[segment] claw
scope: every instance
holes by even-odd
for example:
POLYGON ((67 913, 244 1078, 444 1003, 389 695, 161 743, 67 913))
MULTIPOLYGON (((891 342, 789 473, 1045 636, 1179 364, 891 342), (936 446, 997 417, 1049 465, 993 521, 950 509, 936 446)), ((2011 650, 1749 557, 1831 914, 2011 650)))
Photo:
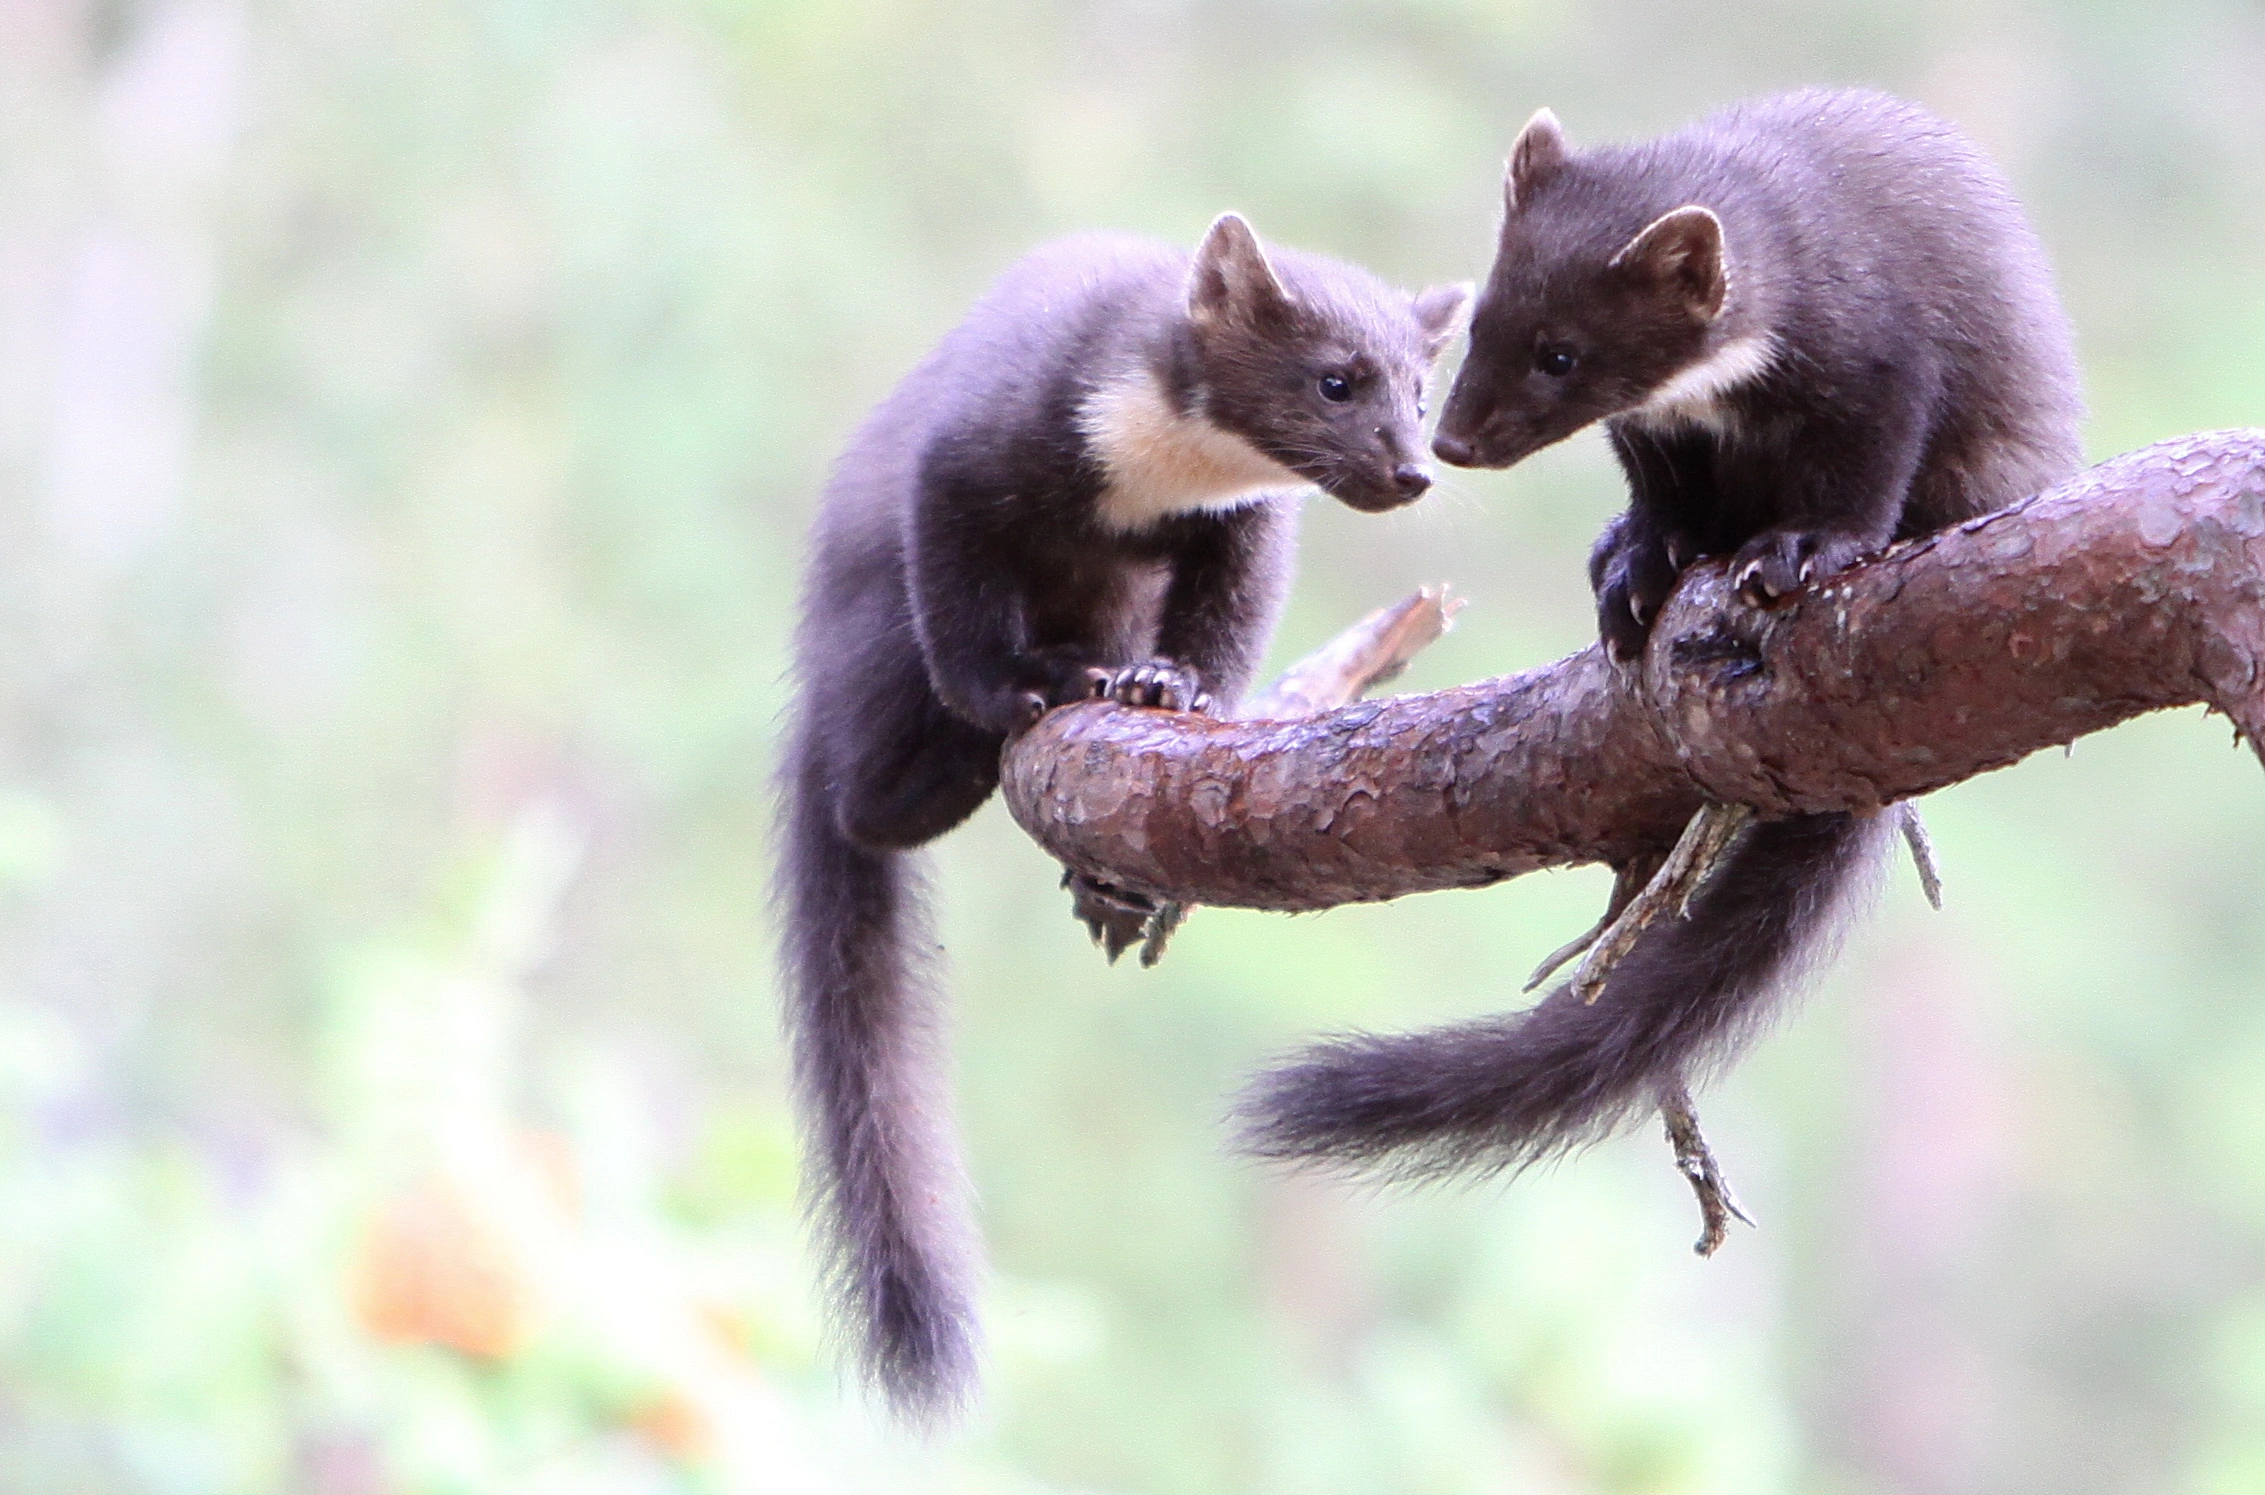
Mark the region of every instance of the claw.
POLYGON ((1159 659, 1102 672, 1103 680, 1097 692, 1126 706, 1156 708, 1174 711, 1201 711, 1208 707, 1209 699, 1194 671, 1167 659, 1159 659))

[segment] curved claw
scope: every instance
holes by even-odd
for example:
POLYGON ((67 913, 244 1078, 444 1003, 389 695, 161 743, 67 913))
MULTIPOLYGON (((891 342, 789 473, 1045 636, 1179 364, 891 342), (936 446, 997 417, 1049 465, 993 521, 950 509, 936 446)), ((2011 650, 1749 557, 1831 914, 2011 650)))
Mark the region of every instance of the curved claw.
POLYGON ((1664 532, 1653 520, 1625 513, 1608 528, 1592 549, 1590 571, 1598 608, 1599 634, 1615 662, 1625 664, 1640 658, 1655 620, 1679 577, 1676 549, 1683 547, 1682 537, 1664 532))
POLYGON ((1168 659, 1157 658, 1138 665, 1089 672, 1095 677, 1094 694, 1130 706, 1200 713, 1210 710, 1211 700, 1195 670, 1168 659))
POLYGON ((1872 548, 1862 537, 1827 531, 1776 528, 1757 535, 1738 551, 1732 566, 1733 585, 1741 599, 1753 606, 1766 607, 1817 581, 1848 568, 1872 548))

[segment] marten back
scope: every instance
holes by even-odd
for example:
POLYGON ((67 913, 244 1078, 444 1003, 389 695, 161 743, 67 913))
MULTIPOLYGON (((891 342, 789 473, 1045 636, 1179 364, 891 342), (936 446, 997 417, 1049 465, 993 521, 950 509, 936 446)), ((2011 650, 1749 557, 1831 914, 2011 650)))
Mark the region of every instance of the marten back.
POLYGON ((1809 90, 1741 103, 1656 142, 1594 152, 1596 171, 1643 185, 1646 201, 1670 210, 1680 180, 1685 196, 1714 206, 1734 247, 1732 300, 1743 327, 1770 329, 1781 349, 1778 377, 1757 381, 1743 407, 1757 439, 1857 391, 1867 367, 1884 359, 1924 359, 1940 373, 1925 422, 1930 434, 1905 500, 1896 536, 1921 534, 2034 493, 2077 466, 2082 409, 2073 341, 2045 253, 2003 174, 1963 133, 1913 103, 1877 92, 1809 90))

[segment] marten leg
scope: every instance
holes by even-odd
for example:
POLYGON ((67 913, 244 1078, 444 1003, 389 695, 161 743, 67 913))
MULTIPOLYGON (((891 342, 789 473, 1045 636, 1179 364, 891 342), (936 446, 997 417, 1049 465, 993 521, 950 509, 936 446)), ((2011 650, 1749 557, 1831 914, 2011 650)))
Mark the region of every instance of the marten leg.
POLYGON ((1159 624, 1155 654, 1183 668, 1179 671, 1142 681, 1136 669, 1130 681, 1113 681, 1109 693, 1132 704, 1154 704, 1199 711, 1210 709, 1204 695, 1215 697, 1220 711, 1231 712, 1249 684, 1281 610, 1294 569, 1295 511, 1283 502, 1268 499, 1223 515, 1182 515, 1161 532, 1172 547, 1172 573, 1159 624))
POLYGON ((1600 636, 1615 659, 1629 661, 1641 655, 1658 612, 1672 593, 1681 571, 1701 554, 1692 529, 1721 506, 1714 475, 1713 439, 1700 431, 1661 432, 1623 421, 1610 429, 1611 443, 1630 485, 1630 508, 1610 524, 1591 550, 1590 577, 1597 604, 1600 636))
POLYGON ((986 801, 997 785, 1002 739, 970 726, 938 709, 934 734, 918 741, 900 740, 855 756, 840 787, 838 805, 842 828, 851 839, 870 849, 906 849, 923 844, 958 826, 986 801))
POLYGON ((1762 607, 1842 570, 1885 547, 1897 532, 1924 446, 1927 390, 1882 383, 1848 407, 1854 414, 1831 421, 1812 420, 1802 436, 1804 461, 1790 471, 1769 474, 1767 524, 1750 535, 1731 559, 1730 582, 1748 603, 1762 607))
POLYGON ((837 817, 845 836, 869 850, 902 850, 934 839, 962 822, 987 799, 997 785, 1003 738, 954 716, 931 690, 918 653, 909 647, 884 660, 865 659, 858 679, 839 681, 822 704, 814 735, 827 758, 837 817))

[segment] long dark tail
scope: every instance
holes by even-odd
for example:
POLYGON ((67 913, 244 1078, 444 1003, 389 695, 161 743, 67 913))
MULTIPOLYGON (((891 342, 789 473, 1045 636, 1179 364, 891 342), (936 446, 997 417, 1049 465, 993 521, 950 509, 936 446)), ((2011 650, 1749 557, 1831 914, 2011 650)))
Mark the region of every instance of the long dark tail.
POLYGON ((973 1300, 980 1259, 950 1116, 941 991, 929 966, 933 940, 912 853, 867 851, 847 839, 836 824, 817 754, 799 741, 786 771, 779 891, 785 907, 786 1016, 809 1169, 806 1191, 835 1305, 864 1376, 906 1421, 929 1426, 948 1420, 969 1398, 977 1375, 978 1339, 973 1300))
POLYGON ((1654 1106, 1661 1085, 1687 1077, 1694 1083, 1729 1058, 1769 1015, 1771 998, 1832 944, 1838 907, 1878 860, 1893 818, 1824 814, 1758 824, 1702 888, 1687 918, 1666 917, 1648 929, 1614 969, 1594 1004, 1584 1004, 1561 985, 1533 1009, 1404 1035, 1350 1035, 1323 1042, 1258 1077, 1238 1104, 1243 1145, 1255 1154, 1409 1178, 1514 1170, 1604 1136, 1654 1106))

